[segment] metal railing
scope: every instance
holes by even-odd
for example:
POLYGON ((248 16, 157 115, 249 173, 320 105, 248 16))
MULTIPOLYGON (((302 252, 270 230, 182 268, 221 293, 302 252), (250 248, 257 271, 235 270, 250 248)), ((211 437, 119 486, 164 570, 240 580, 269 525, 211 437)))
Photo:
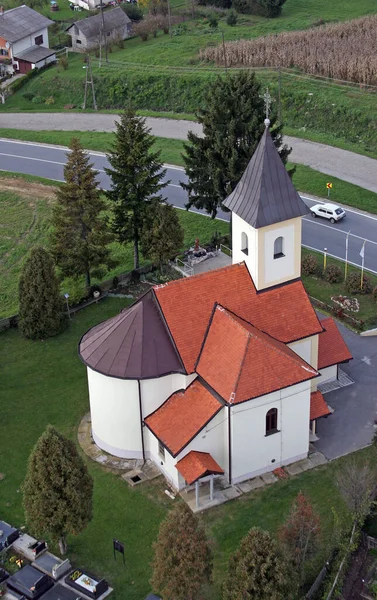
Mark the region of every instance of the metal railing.
POLYGON ((188 263, 187 263, 182 260, 178 258, 176 258, 175 261, 176 266, 182 271, 189 276, 193 275, 194 274, 194 270, 193 267, 189 266, 188 263))
POLYGON ((232 257, 232 250, 228 247, 223 244, 220 244, 219 250, 222 252, 223 252, 229 256, 232 257), (225 249, 225 253, 224 251, 223 249, 225 249))

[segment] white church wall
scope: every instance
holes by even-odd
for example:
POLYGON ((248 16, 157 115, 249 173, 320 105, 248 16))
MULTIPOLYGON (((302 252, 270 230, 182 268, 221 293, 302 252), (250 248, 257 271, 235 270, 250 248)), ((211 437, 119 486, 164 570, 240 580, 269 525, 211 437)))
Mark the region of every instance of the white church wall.
POLYGON ((162 405, 172 393, 181 389, 186 389, 189 384, 197 377, 195 373, 191 375, 172 374, 162 377, 153 379, 149 379, 140 381, 140 385, 142 401, 143 418, 146 417, 162 405))
POLYGON ((317 386, 318 385, 320 385, 326 382, 332 381, 336 379, 337 379, 337 365, 332 366, 319 370, 320 376, 320 377, 316 379, 317 386))
POLYGON ((232 407, 231 422, 232 446, 232 482, 236 483, 301 459, 307 456, 309 443, 310 386, 310 381, 287 388, 232 407), (266 413, 274 407, 278 410, 278 432, 266 436, 266 413))
MULTIPOLYGON (((263 229, 263 236, 261 236, 261 243, 263 246, 260 250, 264 259, 264 267, 261 271, 264 275, 264 280, 260 287, 270 286, 300 276, 296 273, 295 266, 295 254, 297 250, 297 242, 294 222, 290 222, 280 223, 279 226, 272 226, 263 229), (285 255, 278 258, 274 258, 274 242, 279 237, 283 237, 283 253, 285 255)), ((300 253, 300 246, 298 250, 300 253)))
POLYGON ((179 475, 175 466, 177 459, 172 457, 170 453, 165 449, 163 455, 159 454, 159 441, 147 427, 144 427, 144 434, 146 442, 148 446, 148 457, 154 462, 174 488, 179 489, 179 475))
POLYGON ((139 407, 138 381, 134 380, 124 380, 108 377, 87 368, 93 439, 100 448, 116 456, 127 458, 142 458, 142 452, 139 407))
POLYGON ((311 364, 312 345, 311 338, 306 338, 306 339, 295 342, 288 345, 296 354, 302 358, 309 364, 311 364))

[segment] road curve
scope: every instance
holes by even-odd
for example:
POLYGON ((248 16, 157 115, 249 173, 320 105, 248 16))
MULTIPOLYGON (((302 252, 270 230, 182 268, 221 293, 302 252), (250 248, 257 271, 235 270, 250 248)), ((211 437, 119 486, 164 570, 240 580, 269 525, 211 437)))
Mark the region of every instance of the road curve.
MULTIPOLYGON (((308 216, 303 218, 303 244, 308 247, 321 252, 326 248, 329 254, 341 259, 345 259, 346 234, 350 230, 348 260, 359 267, 361 262, 360 252, 363 242, 367 240, 365 248, 365 268, 377 274, 377 217, 358 212, 347 208, 347 217, 342 222, 332 225, 328 222, 308 216)), ((0 139, 0 164, 1 170, 23 173, 63 181, 63 171, 66 158, 67 148, 0 139)), ((187 199, 186 192, 180 187, 180 182, 187 180, 184 170, 178 167, 167 166, 167 172, 166 179, 170 181, 169 185, 164 189, 164 194, 175 207, 183 209, 187 199)), ((99 173, 98 178, 102 189, 108 189, 110 183, 104 169, 107 165, 106 156, 101 153, 91 152, 91 159, 99 173)), ((313 199, 306 196, 302 196, 309 207, 319 200, 313 199)), ((229 213, 220 212, 218 218, 229 221, 229 213)))
MULTIPOLYGON (((377 193, 377 160, 334 147, 293 137, 285 136, 285 142, 292 147, 291 161, 300 164, 306 165, 318 171, 354 184, 377 193)), ((102 132, 110 132, 114 130, 118 114, 94 113, 0 113, 0 128, 7 128, 33 130, 95 131, 102 132)), ((147 124, 154 136, 176 139, 187 139, 187 133, 191 130, 200 135, 202 130, 201 126, 197 123, 189 121, 157 118, 146 118, 147 124)))

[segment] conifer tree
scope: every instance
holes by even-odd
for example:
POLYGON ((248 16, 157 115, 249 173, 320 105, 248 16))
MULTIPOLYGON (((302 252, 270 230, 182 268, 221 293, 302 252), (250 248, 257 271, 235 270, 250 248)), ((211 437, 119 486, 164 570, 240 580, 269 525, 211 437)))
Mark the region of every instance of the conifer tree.
POLYGON ((198 519, 184 503, 175 506, 169 513, 165 520, 161 523, 157 541, 154 546, 155 554, 153 564, 153 573, 151 581, 152 588, 162 595, 165 600, 193 600, 202 588, 211 581, 212 565, 212 554, 204 531, 199 525, 198 519))
POLYGON ((154 140, 145 124, 145 119, 138 117, 133 109, 129 106, 120 116, 120 121, 116 123, 115 141, 107 158, 112 168, 106 170, 112 181, 110 191, 106 194, 113 203, 113 217, 112 226, 119 242, 123 244, 132 242, 134 247, 134 269, 139 268, 139 246, 142 232, 143 224, 152 203, 164 201, 159 192, 168 184, 161 181, 166 173, 160 160, 160 152, 152 152, 154 140))
POLYGON ((239 548, 230 558, 227 576, 222 586, 222 600, 274 600, 284 600, 288 597, 286 593, 286 580, 284 563, 279 554, 276 543, 268 533, 257 528, 252 528, 242 540, 239 548))
POLYGON ((59 284, 55 272, 55 264, 50 254, 43 248, 38 246, 33 248, 23 267, 19 283, 19 328, 23 336, 30 339, 36 340, 54 336, 61 332, 67 324, 63 300, 59 292, 59 284))
MULTIPOLYGON (((186 208, 205 209, 214 219, 219 208, 227 209, 222 206, 223 202, 236 186, 255 150, 264 130, 265 109, 262 95, 263 91, 253 71, 244 71, 224 77, 220 76, 209 84, 205 97, 205 106, 196 113, 197 120, 203 127, 203 138, 190 131, 188 135, 188 142, 184 144, 185 153, 183 157, 189 182, 181 186, 188 191, 189 199, 186 208)), ((277 126, 273 113, 270 117, 271 123, 271 135, 285 165, 291 150, 286 145, 282 146, 281 126, 277 126)))
POLYGON ((108 245, 111 240, 110 231, 104 213, 106 206, 96 179, 98 172, 93 169, 89 156, 83 149, 78 138, 72 138, 67 162, 64 170, 65 182, 56 192, 57 200, 53 213, 53 221, 54 231, 52 237, 52 245, 54 257, 64 276, 78 277, 85 274, 87 287, 91 285, 91 274, 101 274, 105 267, 111 267, 115 263, 111 260, 108 245))
POLYGON ((50 425, 38 440, 29 458, 27 473, 23 487, 25 513, 28 524, 38 534, 50 535, 53 539, 58 541, 61 553, 65 554, 67 547, 66 538, 67 534, 78 535, 92 518, 92 493, 93 483, 86 466, 79 454, 73 441, 66 438, 50 425))
POLYGON ((169 204, 164 204, 157 202, 151 208, 144 224, 143 229, 141 242, 142 252, 144 256, 159 264, 161 271, 168 260, 178 254, 183 244, 184 238, 184 231, 180 223, 176 209, 169 204))

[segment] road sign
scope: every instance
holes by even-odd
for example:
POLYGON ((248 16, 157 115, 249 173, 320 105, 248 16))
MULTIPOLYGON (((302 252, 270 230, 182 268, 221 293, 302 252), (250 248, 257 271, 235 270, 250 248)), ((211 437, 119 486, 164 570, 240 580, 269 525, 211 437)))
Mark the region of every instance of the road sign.
POLYGON ((328 189, 332 189, 333 185, 331 182, 329 182, 326 184, 326 188, 328 189))

